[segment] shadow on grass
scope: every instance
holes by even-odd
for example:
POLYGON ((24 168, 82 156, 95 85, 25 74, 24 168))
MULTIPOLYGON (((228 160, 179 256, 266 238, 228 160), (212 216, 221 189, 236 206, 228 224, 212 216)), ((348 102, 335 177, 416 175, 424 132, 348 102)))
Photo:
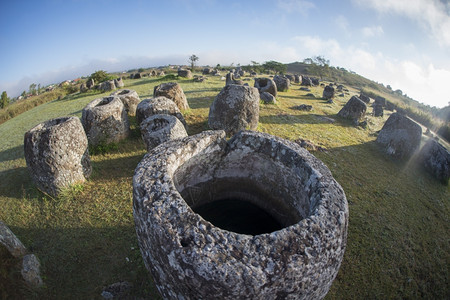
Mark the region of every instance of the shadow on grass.
MULTIPOLYGON (((24 228, 11 226, 11 230, 24 242, 28 250, 37 256, 41 263, 41 270, 46 288, 37 292, 40 299, 100 299, 104 288, 116 282, 127 281, 133 285, 131 289, 127 294, 128 299, 160 299, 157 290, 149 273, 146 269, 138 246, 134 225, 95 227, 86 227, 64 228, 49 224, 43 228, 24 228)), ((68 215, 66 218, 69 220, 75 216, 68 215)))
POLYGON ((16 168, 0 172, 0 196, 2 196, 20 199, 25 194, 30 191, 37 194, 37 191, 29 173, 28 169, 25 166, 16 168))
POLYGON ((194 93, 198 93, 211 92, 213 91, 218 93, 223 89, 220 87, 218 88, 216 87, 212 88, 206 88, 198 90, 185 91, 184 93, 187 95, 194 93))
POLYGON ((145 153, 141 154, 130 156, 118 158, 106 158, 103 160, 97 161, 93 161, 92 164, 93 172, 91 176, 90 180, 94 181, 100 179, 110 180, 114 179, 123 178, 130 178, 134 175, 134 171, 138 164, 142 159, 145 153))
POLYGON ((3 162, 15 160, 24 157, 24 150, 23 145, 21 145, 6 150, 0 151, 0 162, 3 162))
POLYGON ((265 116, 260 116, 259 122, 266 124, 332 124, 345 127, 349 127, 353 126, 351 121, 340 117, 337 114, 322 116, 323 115, 311 114, 295 115, 289 114, 281 113, 277 115, 265 116))
POLYGON ((196 98, 192 98, 188 99, 188 102, 191 109, 209 108, 211 105, 214 99, 214 97, 198 97, 196 98))

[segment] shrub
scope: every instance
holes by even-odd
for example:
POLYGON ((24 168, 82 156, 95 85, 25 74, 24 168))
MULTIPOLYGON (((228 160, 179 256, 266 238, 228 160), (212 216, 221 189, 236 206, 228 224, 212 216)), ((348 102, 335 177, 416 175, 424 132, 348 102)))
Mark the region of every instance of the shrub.
POLYGON ((89 78, 93 79, 96 84, 99 83, 106 81, 115 79, 116 77, 107 73, 106 71, 100 70, 91 74, 89 78))

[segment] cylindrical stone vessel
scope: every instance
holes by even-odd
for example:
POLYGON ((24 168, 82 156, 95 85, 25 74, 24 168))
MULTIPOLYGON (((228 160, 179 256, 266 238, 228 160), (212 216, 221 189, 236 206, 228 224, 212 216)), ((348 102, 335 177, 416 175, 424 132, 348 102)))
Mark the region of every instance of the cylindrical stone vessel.
POLYGON ((130 116, 135 116, 136 114, 136 110, 138 103, 139 105, 140 100, 139 96, 136 91, 127 89, 123 89, 125 90, 121 90, 113 92, 110 96, 117 96, 121 100, 124 105, 127 112, 130 116))
POLYGON ((147 269, 151 272, 155 283, 162 296, 167 299, 320 299, 325 296, 336 276, 341 263, 346 245, 348 221, 348 204, 343 190, 323 163, 297 144, 267 134, 248 131, 239 132, 227 142, 224 131, 207 131, 196 135, 167 142, 156 147, 145 156, 136 169, 133 181, 133 211, 139 244, 147 269))
POLYGON ((90 102, 82 111, 82 123, 87 135, 88 140, 90 145, 95 146, 102 144, 116 143, 126 138, 130 133, 130 127, 127 112, 121 100, 115 96, 110 96, 108 97, 99 98, 90 102))
POLYGON ((149 151, 160 144, 170 140, 171 140, 188 136, 184 126, 178 118, 172 115, 158 114, 149 117, 142 122, 140 126, 142 138, 145 144, 148 151, 149 151))
POLYGON ((26 162, 34 182, 40 190, 53 196, 57 196, 62 189, 72 184, 84 182, 91 174, 91 168, 90 159, 88 151, 88 141, 79 118, 75 117, 64 117, 47 121, 37 125, 24 134, 24 150, 26 162))

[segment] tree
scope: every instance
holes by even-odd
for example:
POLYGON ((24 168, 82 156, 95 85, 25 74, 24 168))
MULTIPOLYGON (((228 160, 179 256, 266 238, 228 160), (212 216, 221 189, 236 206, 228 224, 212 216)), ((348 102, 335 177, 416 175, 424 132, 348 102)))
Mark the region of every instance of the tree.
POLYGON ((21 95, 24 99, 26 96, 26 91, 24 90, 21 95))
POLYGON ((190 56, 189 59, 191 65, 191 69, 193 72, 195 65, 195 64, 199 59, 199 57, 194 54, 190 56))
POLYGON ((308 70, 311 75, 315 75, 320 77, 322 80, 324 76, 328 76, 330 72, 330 61, 326 59, 322 56, 316 56, 312 58, 308 58, 303 61, 304 63, 309 65, 308 70))
POLYGON ((284 74, 287 70, 287 66, 286 65, 279 62, 273 61, 266 61, 262 66, 263 70, 267 72, 268 71, 273 71, 276 73, 284 74))
POLYGON ((36 91, 36 85, 37 84, 34 83, 30 84, 29 89, 29 94, 35 95, 36 91))
POLYGON ((100 83, 105 81, 114 79, 114 76, 108 74, 106 71, 102 70, 97 70, 99 71, 96 71, 90 75, 90 79, 93 79, 95 83, 100 83))
POLYGON ((1 95, 0 106, 1 108, 5 108, 9 103, 9 99, 7 95, 7 92, 5 91, 3 91, 1 95))

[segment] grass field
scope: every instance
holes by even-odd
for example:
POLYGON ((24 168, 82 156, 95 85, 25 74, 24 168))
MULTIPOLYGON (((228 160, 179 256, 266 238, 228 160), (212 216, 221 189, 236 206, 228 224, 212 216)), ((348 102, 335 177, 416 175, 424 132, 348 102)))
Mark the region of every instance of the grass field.
MULTIPOLYGON (((341 119, 335 115, 356 90, 350 88, 350 94, 337 98, 334 104, 328 104, 320 98, 323 87, 313 87, 312 92, 316 98, 306 96, 307 92, 300 91, 297 84, 287 92, 280 92, 275 106, 261 104, 259 130, 292 140, 304 138, 328 150, 312 152, 329 167, 337 181, 344 187, 349 203, 350 218, 347 248, 341 268, 326 299, 412 299, 416 298, 449 299, 450 234, 449 211, 450 187, 442 185, 410 161, 400 162, 385 156, 374 142, 378 131, 388 116, 381 118, 368 117, 369 127, 365 129, 353 127, 350 122, 341 119), (291 108, 302 103, 313 105, 313 112, 303 112, 291 108)), ((94 98, 108 94, 91 93, 70 96, 38 106, 0 125, 0 217, 22 241, 29 250, 37 255, 41 261, 45 287, 37 292, 17 282, 17 270, 12 259, 1 249, 0 287, 2 299, 19 298, 66 299, 98 299, 104 287, 119 281, 127 281, 133 284, 132 295, 146 299, 160 299, 144 265, 137 244, 132 213, 132 178, 135 167, 146 152, 133 117, 131 137, 106 154, 92 156, 93 173, 87 184, 74 186, 57 199, 52 199, 36 190, 28 173, 23 155, 23 136, 26 131, 40 122, 57 117, 70 115, 81 116, 81 109, 94 98)), ((201 84, 185 79, 178 80, 188 99, 190 110, 183 112, 191 135, 207 129, 208 108, 225 83, 218 78, 213 76, 201 84)), ((127 88, 136 90, 142 99, 151 97, 154 86, 163 82, 153 78, 124 81, 127 88)))

